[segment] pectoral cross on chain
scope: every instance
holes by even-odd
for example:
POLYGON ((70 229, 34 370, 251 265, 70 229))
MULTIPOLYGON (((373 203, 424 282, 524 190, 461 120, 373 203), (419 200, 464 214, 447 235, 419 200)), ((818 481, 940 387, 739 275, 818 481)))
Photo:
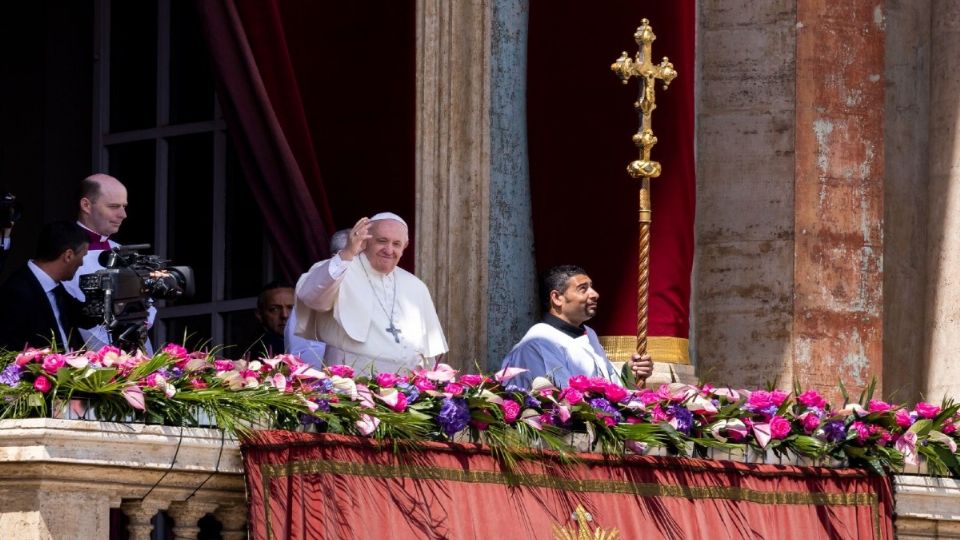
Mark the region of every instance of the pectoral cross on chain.
POLYGON ((388 333, 393 335, 396 343, 400 343, 399 335, 401 332, 401 330, 395 326, 392 320, 390 322, 390 326, 385 329, 388 333))

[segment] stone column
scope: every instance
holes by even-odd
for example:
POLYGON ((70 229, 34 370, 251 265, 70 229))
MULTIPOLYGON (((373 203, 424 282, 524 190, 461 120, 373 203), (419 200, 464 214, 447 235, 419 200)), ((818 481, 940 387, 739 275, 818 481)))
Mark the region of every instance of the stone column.
POLYGON ((526 0, 417 0, 417 176, 416 271, 430 289, 451 348, 450 362, 470 370, 477 363, 482 370, 491 366, 533 318, 532 237, 525 145, 524 112, 526 0))
POLYGON ((153 525, 152 520, 158 512, 166 509, 167 503, 158 501, 129 500, 122 503, 121 509, 129 520, 127 528, 130 540, 150 540, 153 529, 153 525))
POLYGON ((934 286, 927 273, 928 177, 933 150, 930 146, 931 98, 931 4, 929 0, 906 2, 886 2, 884 15, 886 30, 885 163, 883 279, 884 283, 883 334, 883 396, 898 401, 913 401, 926 391, 927 370, 924 353, 927 328, 925 299, 927 287, 934 286))
MULTIPOLYGON (((956 135, 960 124, 960 104, 957 99, 960 89, 960 17, 960 3, 938 0, 933 2, 931 10, 932 20, 930 86, 929 205, 927 224, 928 243, 926 259, 927 269, 925 353, 929 367, 923 396, 929 401, 938 402, 944 395, 955 397, 960 393, 960 367, 956 359, 960 351, 960 282, 957 278, 957 269, 960 264, 960 172, 960 141, 956 135)), ((918 182, 917 189, 923 189, 923 184, 918 182)), ((908 363, 916 360, 904 359, 908 363)))
POLYGON ((4 501, 0 515, 0 537, 26 540, 69 540, 77 538, 108 538, 110 528, 110 498, 108 494, 66 488, 54 482, 42 486, 36 485, 23 485, 0 489, 0 500, 4 501))
POLYGON ((236 504, 232 505, 220 505, 213 516, 222 524, 221 536, 223 540, 242 540, 247 538, 247 506, 244 504, 236 504))
POLYGON ((169 504, 168 512, 174 521, 173 532, 176 540, 195 540, 199 534, 200 528, 198 524, 199 520, 207 514, 216 510, 218 505, 214 503, 189 500, 187 501, 176 501, 169 504))
POLYGON ((875 377, 882 383, 882 334, 883 299, 882 288, 884 144, 884 35, 883 3, 872 0, 853 0, 840 9, 828 0, 799 0, 797 4, 796 115, 796 157, 793 343, 792 378, 838 399, 837 383, 841 379, 854 397, 875 377))
POLYGON ((694 273, 695 347, 699 377, 712 383, 756 387, 777 379, 788 386, 791 382, 794 242, 794 136, 796 79, 795 0, 745 3, 699 2, 698 35, 696 260, 694 273))

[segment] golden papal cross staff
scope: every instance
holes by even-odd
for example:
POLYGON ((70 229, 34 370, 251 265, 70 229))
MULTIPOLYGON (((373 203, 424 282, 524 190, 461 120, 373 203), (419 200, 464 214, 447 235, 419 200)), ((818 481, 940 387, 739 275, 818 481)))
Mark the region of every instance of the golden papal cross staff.
POLYGON ((651 208, 650 189, 650 179, 660 176, 661 167, 658 162, 650 160, 651 149, 658 142, 651 128, 651 117, 655 106, 655 83, 657 79, 662 81, 664 91, 677 74, 666 56, 658 66, 651 63, 652 43, 656 38, 647 19, 642 19, 641 24, 633 36, 640 49, 632 60, 624 51, 611 68, 626 85, 633 76, 640 80, 639 96, 634 106, 640 116, 640 128, 631 138, 639 150, 640 158, 630 163, 626 169, 631 177, 640 179, 639 200, 639 258, 637 332, 637 352, 642 355, 647 352, 647 338, 651 208))

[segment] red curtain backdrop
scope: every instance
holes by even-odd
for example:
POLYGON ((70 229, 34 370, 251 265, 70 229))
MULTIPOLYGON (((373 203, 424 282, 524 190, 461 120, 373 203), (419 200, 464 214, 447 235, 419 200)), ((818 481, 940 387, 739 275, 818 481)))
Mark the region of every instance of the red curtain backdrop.
MULTIPOLYGON (((351 226, 360 217, 387 210, 403 215, 414 231, 415 187, 414 172, 415 146, 415 4, 408 2, 365 2, 361 4, 296 0, 220 0, 198 3, 218 85, 218 94, 244 173, 258 201, 285 275, 294 280, 314 262, 328 256, 328 237, 337 229, 351 226)), ((412 271, 413 255, 405 255, 400 265, 412 271)))
POLYGON ((419 450, 402 449, 395 453, 390 445, 352 437, 271 431, 262 433, 242 446, 247 475, 252 537, 256 539, 406 539, 555 538, 555 527, 575 527, 570 515, 579 505, 593 517, 589 527, 619 532, 619 538, 718 539, 766 538, 789 539, 884 539, 893 537, 891 487, 888 479, 863 470, 741 464, 732 462, 634 456, 619 460, 583 453, 578 464, 564 465, 548 460, 523 461, 517 474, 506 474, 483 447, 426 443, 419 450))
POLYGON ((693 90, 694 86, 695 4, 692 0, 657 1, 608 1, 591 4, 587 10, 581 1, 532 0, 530 10, 528 73, 528 123, 536 257, 539 271, 556 264, 579 264, 589 272, 602 297, 598 314, 590 324, 602 335, 634 335, 636 330, 637 236, 637 183, 625 173, 627 164, 639 156, 631 138, 640 125, 632 105, 639 93, 636 79, 624 87, 609 68, 623 50, 633 57, 638 48, 632 37, 642 18, 649 19, 657 38, 653 44, 653 61, 668 55, 680 75, 665 92, 658 84, 652 127, 658 140, 651 157, 662 164, 663 174, 652 182, 652 212, 649 315, 649 336, 689 337, 690 277, 693 263, 695 190, 693 90))
POLYGON ((276 1, 255 0, 224 0, 197 3, 217 82, 218 96, 245 176, 260 207, 263 220, 271 236, 282 274, 289 280, 293 280, 312 263, 328 256, 328 239, 333 227, 327 197, 315 156, 276 1))

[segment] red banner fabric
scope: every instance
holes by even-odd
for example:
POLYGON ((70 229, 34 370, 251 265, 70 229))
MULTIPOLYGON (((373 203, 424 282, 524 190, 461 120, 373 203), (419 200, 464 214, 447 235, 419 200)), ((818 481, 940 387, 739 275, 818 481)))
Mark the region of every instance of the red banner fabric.
POLYGON ((254 539, 433 539, 528 538, 533 539, 578 538, 579 525, 574 514, 579 507, 592 519, 583 523, 592 539, 598 529, 608 534, 616 531, 621 539, 757 538, 798 539, 893 538, 890 480, 862 470, 745 464, 725 461, 639 456, 612 459, 594 454, 580 454, 577 463, 565 464, 550 456, 522 461, 513 472, 506 472, 485 446, 425 443, 415 448, 345 436, 267 431, 242 444, 250 501, 250 527, 254 539))

